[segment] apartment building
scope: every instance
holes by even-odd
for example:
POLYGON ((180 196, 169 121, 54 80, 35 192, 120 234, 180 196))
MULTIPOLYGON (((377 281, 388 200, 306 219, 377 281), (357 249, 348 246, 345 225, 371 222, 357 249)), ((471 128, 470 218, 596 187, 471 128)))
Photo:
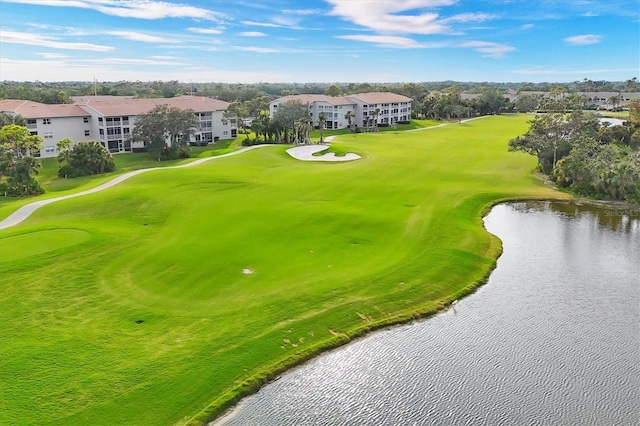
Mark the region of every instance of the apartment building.
POLYGON ((372 119, 376 120, 378 125, 392 125, 398 123, 411 121, 411 105, 412 99, 402 95, 388 92, 371 92, 367 93, 348 95, 347 98, 356 104, 356 121, 357 125, 367 126, 367 122, 372 119))
POLYGON ((74 97, 74 104, 46 105, 31 101, 13 100, 0 100, 0 112, 23 116, 27 121, 27 125, 32 134, 38 134, 44 138, 43 150, 33 155, 45 158, 57 156, 57 142, 68 136, 75 141, 94 140, 99 141, 112 153, 128 152, 144 146, 139 142, 132 142, 129 138, 137 116, 148 112, 156 106, 166 104, 172 107, 188 110, 193 110, 198 118, 199 124, 191 138, 191 142, 202 144, 214 142, 220 139, 229 139, 237 137, 237 127, 235 119, 226 120, 223 115, 230 103, 210 98, 193 96, 183 96, 171 98, 136 99, 129 97, 111 96, 74 97))
POLYGON ((410 120, 412 99, 404 96, 388 92, 372 92, 336 97, 310 94, 290 95, 279 98, 270 103, 270 116, 273 117, 281 104, 290 101, 295 101, 309 105, 310 119, 314 127, 318 127, 318 117, 320 113, 324 113, 326 118, 325 129, 341 129, 349 127, 349 121, 353 125, 365 127, 371 125, 373 119, 380 125, 390 125, 400 122, 406 122, 410 120))
POLYGON ((20 115, 26 119, 28 128, 32 134, 41 136, 44 141, 42 150, 32 154, 36 157, 53 157, 58 155, 56 145, 61 139, 68 137, 76 141, 92 139, 91 116, 88 112, 76 105, 68 104, 49 105, 36 102, 20 100, 0 100, 0 111, 13 115, 20 115))

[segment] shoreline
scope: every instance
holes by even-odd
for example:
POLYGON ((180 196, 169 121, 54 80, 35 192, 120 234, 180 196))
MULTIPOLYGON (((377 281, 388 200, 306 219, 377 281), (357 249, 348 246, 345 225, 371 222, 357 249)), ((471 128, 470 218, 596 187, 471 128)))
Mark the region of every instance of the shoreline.
POLYGON ((265 386, 279 379, 281 375, 313 360, 324 353, 343 346, 377 331, 386 330, 428 319, 440 313, 448 310, 459 300, 473 294, 489 281, 490 276, 497 267, 497 262, 503 252, 502 241, 486 229, 484 219, 496 205, 508 203, 530 201, 538 201, 571 202, 573 199, 559 198, 551 198, 510 197, 493 200, 478 210, 483 229, 490 235, 490 243, 485 253, 491 258, 491 264, 482 278, 471 283, 456 293, 442 300, 428 302, 422 305, 401 311, 392 317, 382 320, 377 323, 359 327, 350 332, 335 333, 334 338, 314 348, 310 348, 297 356, 293 356, 287 361, 274 364, 271 369, 260 371, 247 378, 241 383, 219 397, 198 413, 191 418, 178 424, 188 426, 222 426, 224 421, 232 418, 237 415, 245 403, 246 397, 256 394, 265 386))

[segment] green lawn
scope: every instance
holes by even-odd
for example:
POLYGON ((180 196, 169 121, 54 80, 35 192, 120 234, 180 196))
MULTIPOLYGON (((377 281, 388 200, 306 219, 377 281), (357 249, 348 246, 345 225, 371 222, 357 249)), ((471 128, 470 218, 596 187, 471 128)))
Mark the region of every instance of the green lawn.
POLYGON ((148 168, 173 166, 186 163, 195 159, 220 155, 240 149, 243 137, 232 140, 224 140, 202 147, 191 147, 190 151, 191 159, 157 162, 149 153, 126 153, 113 155, 116 166, 116 171, 97 176, 89 176, 71 179, 62 179, 57 176, 60 164, 57 158, 46 158, 41 160, 41 168, 35 177, 46 192, 43 196, 23 199, 19 199, 8 197, 0 197, 0 220, 7 216, 18 207, 36 200, 51 198, 76 192, 94 187, 124 173, 135 170, 148 168))
POLYGON ((536 159, 524 154, 507 152, 507 140, 526 131, 528 115, 493 117, 416 132, 383 132, 376 134, 346 134, 335 139, 336 149, 361 153, 364 159, 347 163, 302 163, 287 156, 284 146, 267 147, 186 169, 151 171, 106 191, 49 205, 37 211, 23 224, 0 232, 0 424, 77 425, 143 425, 198 424, 281 369, 375 327, 431 313, 468 292, 488 275, 500 251, 500 242, 482 229, 481 214, 491 204, 503 199, 567 197, 544 186, 531 174, 536 159))

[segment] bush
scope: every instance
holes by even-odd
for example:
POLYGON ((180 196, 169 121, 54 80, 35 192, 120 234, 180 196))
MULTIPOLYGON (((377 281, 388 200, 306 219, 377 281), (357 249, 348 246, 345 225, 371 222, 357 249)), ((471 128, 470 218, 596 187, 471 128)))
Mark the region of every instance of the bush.
POLYGON ((6 197, 20 197, 43 194, 45 191, 35 179, 32 176, 29 180, 22 182, 18 182, 10 178, 5 182, 0 182, 0 194, 6 197))
POLYGON ((100 142, 94 141, 83 141, 62 152, 59 157, 59 161, 67 161, 67 164, 59 169, 58 176, 72 178, 89 175, 99 174, 114 171, 115 169, 115 164, 112 156, 109 152, 100 142))
POLYGON ((58 177, 65 178, 75 178, 80 177, 85 175, 85 173, 81 170, 69 165, 65 165, 60 167, 58 173, 58 177))

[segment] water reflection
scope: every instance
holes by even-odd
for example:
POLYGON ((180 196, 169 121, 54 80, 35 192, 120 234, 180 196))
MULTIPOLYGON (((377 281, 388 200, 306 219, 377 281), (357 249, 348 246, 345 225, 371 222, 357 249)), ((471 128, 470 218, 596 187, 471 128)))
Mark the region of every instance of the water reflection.
POLYGON ((520 203, 510 203, 514 210, 520 212, 536 212, 550 211, 559 213, 570 218, 577 218, 584 216, 597 219, 597 223, 614 231, 626 233, 630 234, 637 233, 640 226, 640 206, 599 206, 587 204, 578 204, 574 202, 524 202, 520 203))
POLYGON ((602 209, 565 203, 516 203, 496 206, 484 220, 488 230, 503 239, 504 252, 487 284, 474 294, 460 301, 450 310, 425 321, 378 332, 319 358, 284 375, 281 379, 248 399, 224 425, 443 425, 497 424, 584 425, 637 425, 640 393, 640 219, 632 214, 612 215, 602 209))

